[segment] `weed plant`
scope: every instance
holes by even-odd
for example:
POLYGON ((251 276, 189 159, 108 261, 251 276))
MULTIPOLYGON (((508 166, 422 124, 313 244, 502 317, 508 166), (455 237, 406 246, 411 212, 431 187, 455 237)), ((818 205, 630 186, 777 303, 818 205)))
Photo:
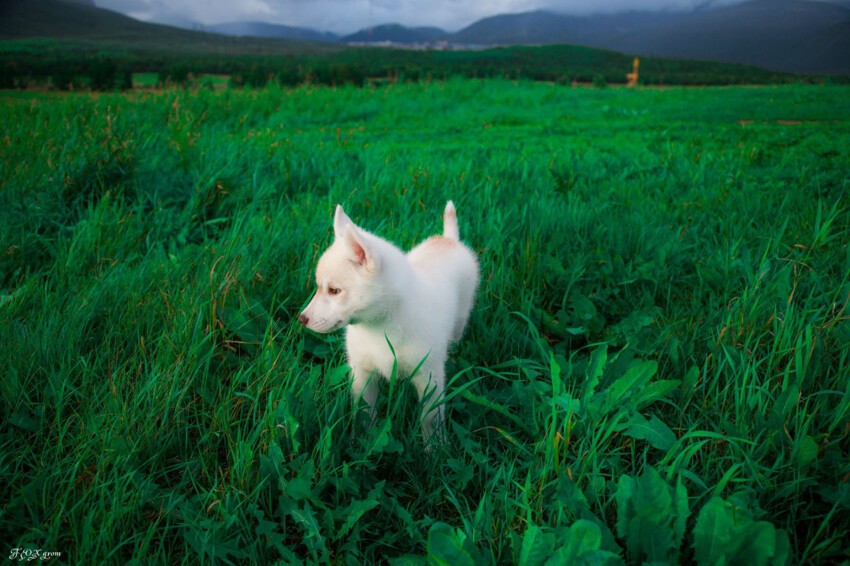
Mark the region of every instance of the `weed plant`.
POLYGON ((0 436, 0 539, 9 547, 60 553, 66 563, 431 563, 444 564, 837 563, 849 558, 850 542, 850 116, 847 87, 667 89, 587 89, 528 82, 453 80, 367 89, 310 87, 115 95, 1 94, 0 99, 0 356, 3 427, 0 436), (369 430, 351 408, 342 336, 309 334, 295 319, 312 292, 314 263, 332 239, 331 216, 337 202, 361 225, 406 247, 441 229, 440 210, 448 198, 458 207, 462 238, 479 253, 483 277, 469 328, 449 361, 448 442, 426 453, 417 422, 416 397, 400 379, 385 386, 376 426, 369 430))

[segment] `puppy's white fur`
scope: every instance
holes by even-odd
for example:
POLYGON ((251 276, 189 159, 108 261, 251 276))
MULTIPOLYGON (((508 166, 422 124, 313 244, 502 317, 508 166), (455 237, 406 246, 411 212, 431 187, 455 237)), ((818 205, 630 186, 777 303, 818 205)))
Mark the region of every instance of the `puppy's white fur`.
POLYGON ((445 365, 450 345, 460 339, 470 314, 479 277, 478 265, 475 254, 459 240, 457 217, 453 203, 449 201, 445 207, 443 235, 430 237, 406 254, 393 244, 356 226, 341 208, 337 205, 333 225, 336 239, 319 260, 316 272, 317 292, 298 319, 307 327, 323 334, 346 326, 346 345, 352 380, 351 392, 355 403, 361 398, 366 402, 371 419, 375 419, 375 404, 379 388, 375 374, 388 378, 392 373, 395 353, 398 376, 410 376, 421 401, 428 394, 422 410, 421 425, 426 438, 442 435, 444 412, 445 365))

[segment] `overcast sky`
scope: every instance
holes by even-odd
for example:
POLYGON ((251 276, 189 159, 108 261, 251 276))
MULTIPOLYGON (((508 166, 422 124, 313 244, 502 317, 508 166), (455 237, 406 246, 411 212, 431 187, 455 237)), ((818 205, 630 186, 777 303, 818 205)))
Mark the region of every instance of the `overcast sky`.
MULTIPOLYGON (((342 34, 351 33, 374 25, 396 23, 411 26, 423 25, 440 27, 449 31, 456 31, 484 17, 498 14, 522 12, 540 9, 551 9, 561 12, 578 14, 612 12, 624 10, 688 10, 699 6, 733 4, 744 0, 458 0, 95 0, 96 5, 127 14, 141 20, 187 24, 194 22, 210 24, 240 21, 261 21, 310 28, 342 34)), ((850 0, 829 0, 835 3, 850 7, 850 0)))

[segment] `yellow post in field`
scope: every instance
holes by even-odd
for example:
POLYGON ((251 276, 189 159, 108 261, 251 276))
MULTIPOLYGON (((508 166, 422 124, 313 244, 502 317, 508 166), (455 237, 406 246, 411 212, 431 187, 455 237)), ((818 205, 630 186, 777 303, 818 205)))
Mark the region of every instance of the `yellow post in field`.
POLYGON ((639 77, 639 69, 640 61, 638 57, 634 57, 633 64, 633 72, 627 74, 626 76, 628 81, 627 86, 632 87, 636 85, 638 81, 639 77))

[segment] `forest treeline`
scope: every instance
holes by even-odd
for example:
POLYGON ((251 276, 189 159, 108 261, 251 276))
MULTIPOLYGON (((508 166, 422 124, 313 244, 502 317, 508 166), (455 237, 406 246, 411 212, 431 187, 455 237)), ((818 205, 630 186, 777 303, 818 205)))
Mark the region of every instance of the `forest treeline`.
MULTIPOLYGON (((572 46, 510 47, 481 50, 409 50, 378 48, 353 48, 322 55, 208 55, 147 53, 75 49, 33 49, 29 42, 26 49, 16 49, 12 42, 0 47, 0 88, 48 87, 58 89, 125 90, 133 87, 132 73, 157 73, 159 86, 197 84, 204 74, 229 75, 231 87, 260 88, 270 83, 286 86, 313 84, 337 86, 348 84, 357 85, 380 80, 418 81, 423 80, 441 80, 454 77, 477 78, 501 78, 565 83, 622 84, 632 69, 633 57, 625 54, 572 46)), ((640 69, 640 83, 645 85, 696 86, 838 81, 842 79, 786 74, 752 67, 720 63, 642 58, 640 69)))

